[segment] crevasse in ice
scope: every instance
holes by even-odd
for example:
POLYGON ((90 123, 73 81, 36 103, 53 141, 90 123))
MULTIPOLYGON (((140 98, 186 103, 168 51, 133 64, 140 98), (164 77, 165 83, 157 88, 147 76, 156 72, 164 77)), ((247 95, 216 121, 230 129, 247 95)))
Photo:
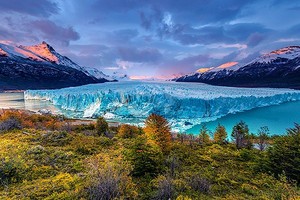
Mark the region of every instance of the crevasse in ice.
POLYGON ((101 115, 112 120, 142 125, 145 118, 151 113, 156 113, 165 117, 169 120, 174 131, 183 131, 194 125, 207 121, 213 120, 231 113, 240 112, 258 107, 274 105, 290 101, 295 101, 300 100, 300 91, 288 89, 254 88, 238 88, 214 86, 198 83, 153 82, 123 82, 96 84, 53 90, 29 90, 25 91, 25 100, 35 99, 42 100, 49 100, 61 110, 65 114, 69 117, 96 117, 101 115))

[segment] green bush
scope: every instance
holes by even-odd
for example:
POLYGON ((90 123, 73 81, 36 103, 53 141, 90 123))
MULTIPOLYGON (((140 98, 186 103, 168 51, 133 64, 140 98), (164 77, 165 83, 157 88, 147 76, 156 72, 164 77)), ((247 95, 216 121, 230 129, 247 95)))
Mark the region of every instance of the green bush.
POLYGON ((161 150, 160 149, 157 145, 148 143, 146 139, 142 137, 139 137, 134 140, 132 145, 125 152, 125 157, 132 165, 133 166, 132 175, 138 177, 148 175, 153 176, 161 172, 163 159, 163 155, 161 150))
POLYGON ((50 146, 64 146, 68 144, 69 144, 72 139, 71 135, 68 132, 64 131, 50 131, 42 135, 40 139, 42 144, 50 146))
POLYGON ((21 179, 21 175, 19 167, 20 167, 18 163, 17 164, 14 160, 8 159, 10 160, 4 159, 0 159, 0 185, 4 186, 12 183, 16 183, 20 181, 21 179))
POLYGON ((109 128, 108 125, 107 121, 102 117, 100 117, 97 119, 96 126, 96 130, 98 135, 100 136, 107 135, 108 133, 109 128))

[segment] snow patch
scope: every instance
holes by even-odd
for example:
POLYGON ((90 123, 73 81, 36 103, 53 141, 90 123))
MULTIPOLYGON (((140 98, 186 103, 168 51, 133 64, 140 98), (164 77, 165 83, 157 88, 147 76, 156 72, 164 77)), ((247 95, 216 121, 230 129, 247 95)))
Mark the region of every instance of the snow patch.
POLYGON ((300 56, 300 46, 290 46, 288 47, 282 48, 271 52, 263 55, 256 59, 251 62, 252 63, 270 63, 275 60, 279 58, 290 59, 288 60, 296 58, 300 56))

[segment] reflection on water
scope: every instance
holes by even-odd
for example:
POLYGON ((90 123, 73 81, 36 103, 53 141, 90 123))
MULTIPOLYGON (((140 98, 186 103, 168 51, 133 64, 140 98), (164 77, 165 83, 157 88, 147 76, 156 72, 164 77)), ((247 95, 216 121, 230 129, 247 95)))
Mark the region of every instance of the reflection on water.
POLYGON ((7 109, 11 108, 18 109, 24 109, 36 112, 43 109, 51 110, 51 112, 55 114, 59 114, 60 113, 58 109, 48 101, 34 100, 24 100, 24 93, 0 93, 0 108, 7 109))
POLYGON ((9 108, 23 109, 25 108, 24 95, 23 93, 0 93, 0 108, 8 109, 9 108))

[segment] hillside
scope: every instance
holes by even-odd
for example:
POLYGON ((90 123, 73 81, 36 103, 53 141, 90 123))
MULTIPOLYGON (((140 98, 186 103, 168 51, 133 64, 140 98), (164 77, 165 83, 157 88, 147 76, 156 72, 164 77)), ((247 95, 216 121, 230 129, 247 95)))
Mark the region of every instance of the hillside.
POLYGON ((168 199, 200 199, 230 199, 235 200, 274 199, 300 199, 299 186, 293 180, 300 180, 299 171, 299 145, 300 140, 299 125, 289 131, 287 136, 268 137, 266 129, 261 129, 260 137, 250 136, 247 132, 247 125, 241 122, 235 126, 243 138, 239 144, 233 140, 231 144, 226 139, 226 130, 220 126, 216 129, 213 139, 209 137, 207 130, 203 127, 198 136, 182 134, 171 136, 163 118, 156 116, 154 122, 149 116, 147 126, 143 129, 125 124, 118 127, 107 127, 105 120, 99 118, 97 123, 81 125, 59 116, 39 115, 32 114, 21 111, 5 111, 0 113, 0 199, 168 199), (262 145, 261 151, 251 146, 254 142, 262 145), (160 138, 153 138, 151 134, 158 134, 160 138), (154 127, 158 128, 156 133, 151 133, 154 127))
POLYGON ((221 66, 214 68, 209 68, 201 72, 198 72, 180 77, 174 80, 178 82, 200 82, 215 85, 229 86, 242 87, 268 87, 289 88, 293 88, 300 89, 300 46, 290 46, 288 47, 282 48, 263 55, 255 59, 246 65, 240 66, 237 63, 232 65, 228 65, 229 67, 222 68, 221 66))
POLYGON ((82 85, 94 83, 101 83, 111 81, 103 73, 103 76, 99 76, 100 72, 93 68, 93 72, 99 74, 95 76, 88 71, 92 70, 80 66, 68 58, 57 53, 50 45, 43 41, 41 44, 30 46, 13 46, 5 44, 0 44, 0 89, 3 90, 28 89, 51 89, 82 85))

